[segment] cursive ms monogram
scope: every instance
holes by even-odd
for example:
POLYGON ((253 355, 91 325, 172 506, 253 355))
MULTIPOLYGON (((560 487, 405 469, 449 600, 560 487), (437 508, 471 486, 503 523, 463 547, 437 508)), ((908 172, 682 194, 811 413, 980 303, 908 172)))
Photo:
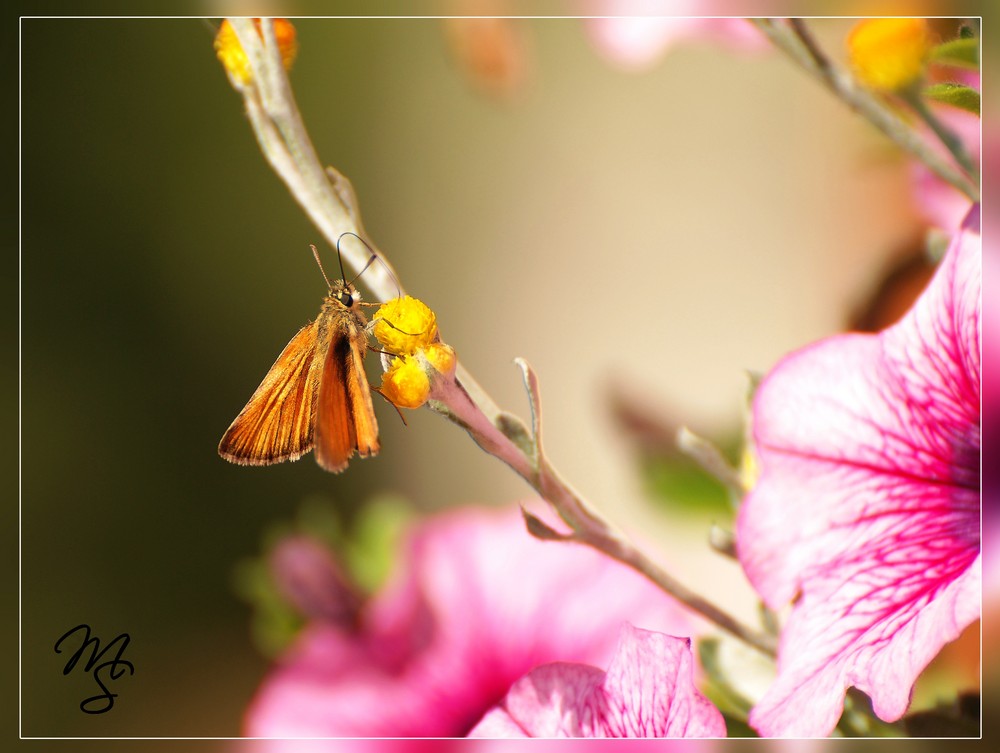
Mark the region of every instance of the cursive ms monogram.
POLYGON ((63 670, 64 677, 72 671, 89 646, 91 650, 90 656, 84 666, 84 671, 92 674, 103 694, 92 696, 81 702, 80 707, 85 713, 98 714, 110 711, 118 694, 109 691, 105 681, 117 680, 121 678, 127 669, 130 675, 134 674, 134 665, 121 657, 130 641, 129 635, 124 633, 115 638, 101 651, 98 637, 92 637, 89 625, 81 624, 66 632, 54 645, 55 653, 62 653, 62 644, 75 634, 82 634, 82 643, 77 651, 70 658, 63 670), (105 661, 101 661, 116 644, 120 644, 112 658, 105 661))

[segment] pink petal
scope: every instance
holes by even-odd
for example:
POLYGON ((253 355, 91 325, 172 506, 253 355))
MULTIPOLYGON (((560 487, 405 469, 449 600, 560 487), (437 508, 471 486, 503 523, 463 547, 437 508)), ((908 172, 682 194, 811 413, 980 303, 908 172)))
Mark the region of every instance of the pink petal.
POLYGON ((632 621, 651 628, 691 634, 693 621, 677 604, 638 574, 589 549, 534 540, 526 531, 517 507, 501 511, 455 511, 428 519, 411 537, 395 578, 366 608, 356 633, 321 623, 311 625, 261 686, 246 718, 246 733, 258 736, 463 736, 507 691, 512 683, 538 665, 559 660, 605 664, 611 659, 622 621, 632 621))
POLYGON ((819 736, 829 734, 841 714, 844 690, 852 684, 870 695, 877 715, 890 722, 904 714, 915 678, 940 649, 980 615, 981 564, 979 514, 981 283, 979 231, 965 230, 957 238, 926 292, 899 323, 878 335, 844 335, 830 338, 784 358, 760 386, 754 404, 755 440, 762 470, 757 486, 743 503, 738 524, 739 554, 746 573, 767 604, 776 609, 795 601, 782 635, 778 678, 751 714, 750 723, 763 735, 819 736))
POLYGON ((647 631, 624 625, 617 651, 606 673, 594 667, 580 664, 554 663, 536 668, 513 685, 501 707, 491 711, 469 736, 476 737, 717 737, 726 735, 725 724, 721 714, 693 685, 690 640, 647 631))

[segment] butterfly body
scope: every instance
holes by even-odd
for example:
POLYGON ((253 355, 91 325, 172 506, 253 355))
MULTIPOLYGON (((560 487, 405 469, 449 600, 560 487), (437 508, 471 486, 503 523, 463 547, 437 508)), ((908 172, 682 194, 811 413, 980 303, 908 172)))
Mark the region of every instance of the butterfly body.
POLYGON ((363 366, 368 344, 365 320, 357 291, 350 283, 338 279, 331 285, 318 317, 299 331, 286 346, 244 408, 226 432, 219 444, 219 454, 228 461, 243 465, 267 465, 297 458, 314 449, 318 464, 330 472, 342 472, 356 451, 361 457, 374 455, 379 451, 378 430, 369 387, 363 366))

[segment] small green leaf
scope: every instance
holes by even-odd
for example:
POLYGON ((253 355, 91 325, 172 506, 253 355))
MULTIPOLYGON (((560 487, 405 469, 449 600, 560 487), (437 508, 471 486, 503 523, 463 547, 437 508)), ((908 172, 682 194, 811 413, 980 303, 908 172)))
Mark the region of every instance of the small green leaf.
POLYGON ((714 679, 720 678, 724 675, 722 669, 719 659, 719 652, 720 644, 719 639, 712 637, 701 638, 697 643, 697 649, 699 662, 706 672, 709 678, 714 679))
MULTIPOLYGON (((753 703, 735 689, 729 679, 729 673, 721 660, 719 639, 713 637, 698 639, 697 650, 699 662, 704 672, 702 692, 725 714, 730 736, 735 736, 734 729, 730 723, 741 719, 744 724, 753 703)), ((755 734, 747 728, 750 735, 755 734)))
POLYGON ((963 37, 939 44, 931 52, 931 60, 936 63, 977 70, 979 66, 979 40, 974 37, 963 37))
POLYGON ((956 107, 980 116, 980 93, 972 88, 961 84, 949 82, 943 82, 925 88, 923 94, 929 99, 956 107))
POLYGON ((350 576, 363 592, 374 592, 385 582, 394 567, 405 531, 413 519, 412 508, 403 497, 387 493, 368 500, 355 519, 350 532, 337 547, 350 576))
POLYGON ((304 621, 282 597, 268 569, 264 557, 259 557, 238 562, 233 573, 233 587, 239 597, 251 606, 250 628, 253 641, 258 650, 266 657, 275 658, 291 643, 304 621))
POLYGON ((732 516, 732 508, 725 488, 687 457, 651 457, 643 459, 642 471, 646 492, 674 512, 704 515, 728 521, 732 516))
POLYGON ((498 429, 509 439, 528 457, 533 457, 535 453, 535 445, 533 437, 521 419, 514 415, 506 412, 500 412, 495 419, 495 423, 498 429))

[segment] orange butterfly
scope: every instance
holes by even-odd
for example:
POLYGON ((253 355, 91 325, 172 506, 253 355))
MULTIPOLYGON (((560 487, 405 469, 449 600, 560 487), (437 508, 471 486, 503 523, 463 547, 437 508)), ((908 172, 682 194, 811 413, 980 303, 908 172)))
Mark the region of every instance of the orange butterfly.
MULTIPOLYGON (((356 450, 361 457, 374 456, 379 450, 378 429, 369 387, 363 366, 368 344, 366 329, 367 321, 361 310, 360 296, 352 284, 342 278, 331 284, 323 272, 329 289, 317 318, 298 332, 287 345, 248 402, 221 439, 218 452, 225 460, 242 465, 268 465, 298 458, 314 448, 317 463, 326 470, 336 473, 343 471, 356 450)), ((313 251, 322 272, 318 253, 313 246, 313 251)))

